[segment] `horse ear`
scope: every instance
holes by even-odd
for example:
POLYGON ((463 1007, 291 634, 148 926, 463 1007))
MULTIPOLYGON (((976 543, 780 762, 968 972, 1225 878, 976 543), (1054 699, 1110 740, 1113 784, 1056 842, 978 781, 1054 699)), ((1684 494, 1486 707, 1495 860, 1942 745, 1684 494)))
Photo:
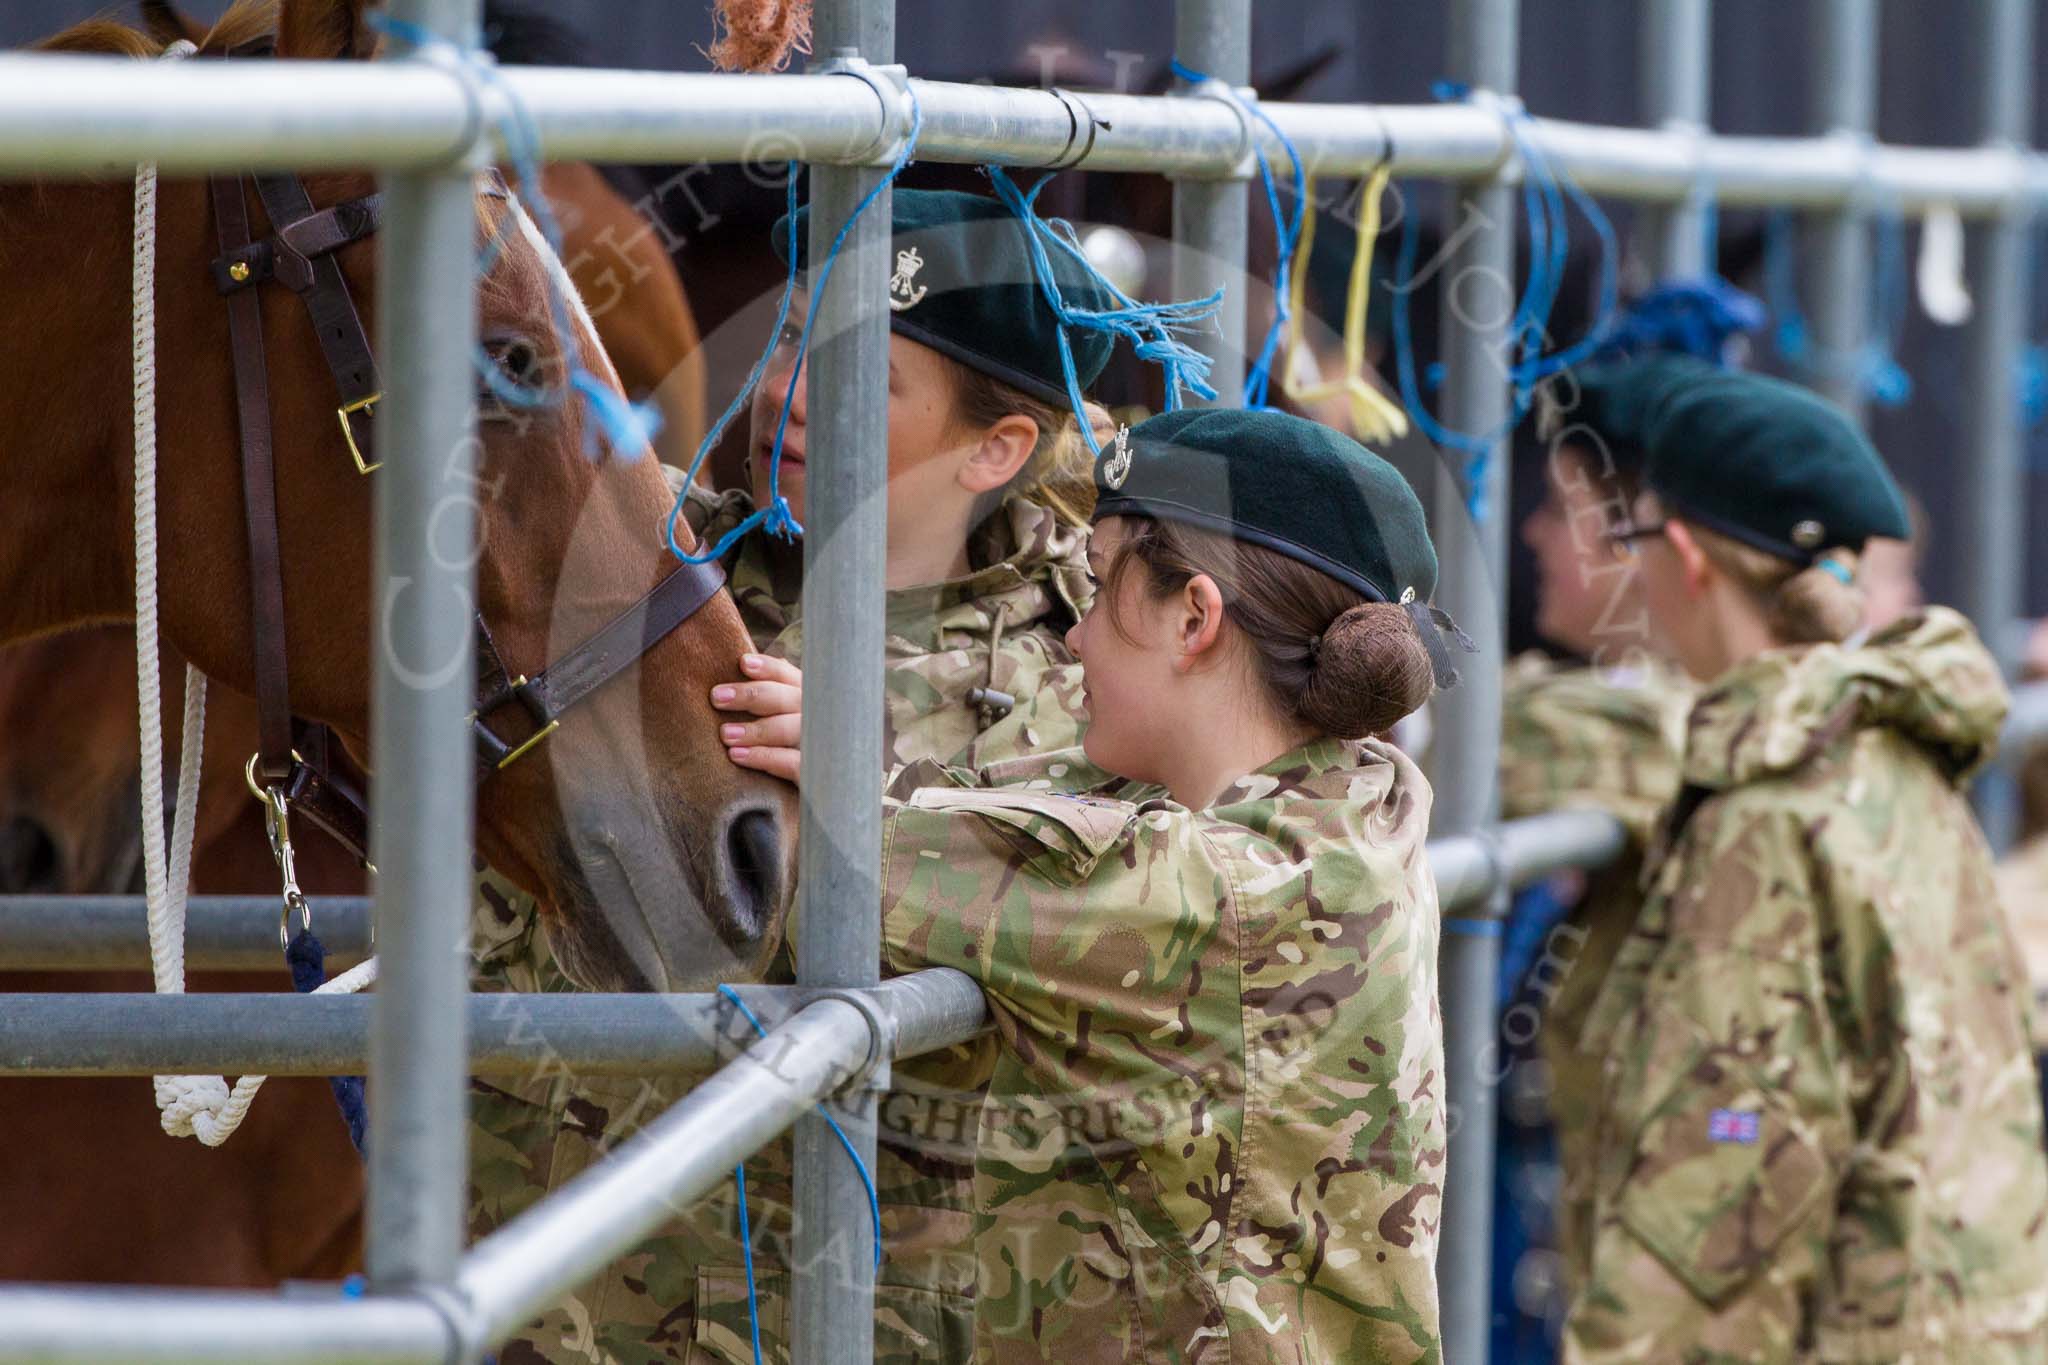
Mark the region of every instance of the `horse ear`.
POLYGON ((1273 101, 1291 100, 1335 63, 1344 51, 1340 43, 1330 42, 1300 62, 1274 73, 1256 78, 1253 83, 1262 100, 1273 101))
POLYGON ((277 40, 278 57, 323 60, 368 60, 376 46, 377 36, 365 19, 368 0, 283 0, 279 13, 277 40))
POLYGON ((187 40, 198 46, 203 44, 208 28, 185 15, 169 0, 139 0, 139 7, 146 30, 156 39, 167 46, 179 40, 187 40))

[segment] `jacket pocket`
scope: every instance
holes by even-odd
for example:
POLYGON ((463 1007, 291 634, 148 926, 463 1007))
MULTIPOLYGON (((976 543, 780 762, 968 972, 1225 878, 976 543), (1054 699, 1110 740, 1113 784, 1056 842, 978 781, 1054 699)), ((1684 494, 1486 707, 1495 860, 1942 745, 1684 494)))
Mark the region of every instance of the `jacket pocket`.
POLYGON ((1783 1098, 1737 1059, 1702 1053, 1637 1130, 1630 1173, 1619 1194, 1617 1213, 1622 1223, 1702 1301, 1717 1305, 1757 1273, 1832 1191, 1835 1182, 1822 1136, 1783 1098))
POLYGON ((1137 806, 1121 801, 1063 796, 1016 789, 974 790, 928 787, 914 792, 906 804, 913 809, 972 813, 1005 830, 1019 850, 1049 875, 1077 879, 1087 876, 1101 856, 1120 843, 1139 812, 1137 806))

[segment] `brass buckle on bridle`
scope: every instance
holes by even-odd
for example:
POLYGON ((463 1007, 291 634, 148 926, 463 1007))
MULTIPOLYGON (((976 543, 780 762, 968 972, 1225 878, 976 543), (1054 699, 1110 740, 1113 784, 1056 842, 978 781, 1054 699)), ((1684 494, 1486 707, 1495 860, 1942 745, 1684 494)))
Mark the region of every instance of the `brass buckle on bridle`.
POLYGON ((361 412, 368 416, 374 416, 374 405, 381 400, 382 395, 379 391, 336 408, 338 418, 348 449, 360 474, 366 475, 381 466, 382 461, 367 463, 358 446, 350 418, 353 413, 361 412))
POLYGON ((290 835, 288 803, 280 786, 260 787, 254 774, 259 755, 252 753, 245 767, 245 780, 251 792, 263 806, 267 836, 272 854, 282 880, 282 906, 280 915, 279 936, 281 948, 288 950, 290 943, 290 921, 294 910, 299 914, 301 931, 311 933, 310 905, 297 882, 293 847, 290 835))
MULTIPOLYGON (((555 717, 548 720, 523 741, 495 760, 493 771, 502 771, 536 747, 560 728, 560 717, 555 717)), ((493 710, 511 700, 520 700, 532 707, 523 690, 528 687, 530 681, 526 675, 521 674, 511 680, 505 692, 496 694, 488 708, 493 710)), ((505 743, 481 725, 480 718, 484 712, 481 708, 468 714, 468 723, 483 729, 495 745, 502 747, 505 743)))

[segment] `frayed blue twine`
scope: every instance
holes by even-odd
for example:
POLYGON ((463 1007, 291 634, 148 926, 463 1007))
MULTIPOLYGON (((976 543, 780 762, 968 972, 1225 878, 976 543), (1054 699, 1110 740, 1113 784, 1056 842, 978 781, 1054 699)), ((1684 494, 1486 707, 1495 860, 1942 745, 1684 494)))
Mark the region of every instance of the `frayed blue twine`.
POLYGON ((997 195, 1027 228, 1026 244, 1041 293, 1061 325, 1056 331, 1065 385, 1084 440, 1093 455, 1102 451, 1089 422, 1067 331, 1073 329, 1104 332, 1127 339, 1140 359, 1160 364, 1164 376, 1167 411, 1180 408, 1183 388, 1206 400, 1217 396, 1208 379, 1212 358, 1180 339, 1217 315, 1224 294, 1221 288, 1201 300, 1141 303, 1129 297, 1095 269, 1066 221, 1039 217, 1034 202, 1053 174, 1049 171, 1025 191, 1001 167, 992 165, 984 168, 997 195), (1071 259, 1110 296, 1116 306, 1098 311, 1067 302, 1054 275, 1048 243, 1071 259))
POLYGON ((2039 425, 2048 414, 2048 348, 2038 342, 2024 347, 2015 361, 2016 396, 2024 425, 2030 428, 2039 425))
MULTIPOLYGON (((761 1365, 759 1313, 746 1193, 743 1161, 735 1167, 739 1225, 748 1295, 749 1317, 755 1365, 761 1365)), ((817 1110, 855 1166, 870 1204, 875 1240, 875 1263, 878 1270, 882 1261, 882 1231, 877 1192, 871 1175, 842 1128, 821 1103, 817 1110)), ((767 1038, 768 1031, 739 995, 729 985, 720 984, 717 991, 735 1006, 760 1037, 767 1038)))
POLYGON ((1896 211, 1879 216, 1876 262, 1872 275, 1866 340, 1848 351, 1834 351, 1815 342, 1801 304, 1795 280, 1795 222, 1790 210, 1774 210, 1765 221, 1765 297, 1774 321, 1772 336, 1775 350, 1788 365, 1806 375, 1847 377, 1858 391, 1883 407, 1899 407, 1910 399, 1912 380, 1894 356, 1894 340, 1903 324, 1907 302, 1904 227, 1896 211))
MULTIPOLYGON (((547 292, 551 325, 568 375, 565 386, 517 383, 507 376, 483 345, 475 348, 473 361, 487 390, 507 407, 527 410, 564 405, 572 395, 580 397, 592 423, 584 432, 586 456, 597 459, 599 434, 612 451, 630 461, 638 458, 661 428, 661 415, 653 403, 633 403, 581 365, 566 295, 550 271, 547 292)), ((494 124, 519 183, 515 192, 559 262, 563 244, 559 224, 540 185, 541 145, 537 124, 487 52, 458 45, 416 24, 373 10, 366 17, 371 26, 417 50, 445 54, 481 85, 489 85, 502 101, 494 124)), ((504 247, 504 226, 501 218, 476 263, 478 276, 486 275, 495 265, 504 247)))
MULTIPOLYGON (((807 315, 799 337, 796 361, 783 398, 770 457, 770 493, 767 505, 754 511, 708 549, 692 553, 679 546, 675 532, 697 474, 735 416, 752 395, 781 340, 799 276, 797 229, 797 162, 788 163, 786 208, 788 269, 771 336, 746 381, 701 441, 666 523, 665 540, 670 552, 685 563, 702 563, 720 560, 740 538, 758 526, 788 541, 804 534, 780 488, 779 479, 787 424, 819 310, 814 306, 807 315)), ((868 191, 836 233, 812 287, 813 300, 820 297, 852 227, 886 187, 891 186, 911 159, 923 127, 921 107, 913 90, 909 92, 912 122, 903 146, 884 176, 868 191)))
POLYGON ((1767 318, 1763 302, 1717 275, 1666 280, 1628 305, 1602 345, 1598 358, 1659 352, 1683 354, 1724 367, 1733 363, 1733 339, 1762 330, 1767 318))
MULTIPOLYGON (((1529 273, 1509 322, 1505 343, 1515 358, 1503 365, 1511 387, 1510 416, 1490 432, 1478 434, 1455 430, 1439 422, 1425 405, 1414 356, 1410 307, 1420 227, 1415 213, 1404 214, 1391 317, 1401 398, 1419 428, 1434 442, 1464 453, 1468 513, 1480 523, 1490 514, 1484 490, 1496 445, 1526 416, 1541 381, 1591 357, 1605 344, 1619 306, 1618 242, 1611 224, 1596 202, 1568 177, 1558 174, 1539 144, 1528 135, 1530 119, 1518 102, 1484 96, 1500 115, 1524 171, 1523 200, 1529 243, 1529 273), (1548 324, 1569 262, 1570 230, 1567 201, 1588 221, 1600 243, 1598 303, 1594 323, 1578 341, 1558 351, 1548 351, 1548 324)), ((1438 82, 1433 91, 1440 100, 1477 100, 1485 94, 1452 82, 1438 82)))
MULTIPOLYGON (((1248 409, 1270 409, 1271 368, 1291 318, 1290 295, 1291 273, 1304 219, 1307 196, 1305 164, 1295 145, 1255 99, 1247 100, 1238 91, 1219 81, 1214 84, 1240 112, 1263 123, 1280 142, 1290 162, 1295 204, 1291 217, 1283 212, 1270 159, 1261 148, 1257 161, 1267 202, 1275 229, 1278 251, 1275 279, 1275 316, 1246 375, 1242 403, 1248 409)), ((1209 84, 1214 79, 1173 59, 1170 63, 1173 74, 1191 85, 1209 84)))

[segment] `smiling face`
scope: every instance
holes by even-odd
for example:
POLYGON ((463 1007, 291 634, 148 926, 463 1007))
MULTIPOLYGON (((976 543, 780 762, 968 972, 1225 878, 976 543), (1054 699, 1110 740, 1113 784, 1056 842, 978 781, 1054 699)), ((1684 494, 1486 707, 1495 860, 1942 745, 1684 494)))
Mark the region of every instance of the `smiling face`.
MULTIPOLYGON (((956 430, 951 364, 935 350, 892 333, 889 350, 888 445, 890 523, 897 525, 947 524, 966 515, 976 496, 960 486, 960 472, 975 449, 973 435, 956 430)), ((771 459, 779 417, 797 365, 797 347, 809 306, 806 295, 793 297, 790 313, 750 402, 749 481, 756 506, 766 506, 770 496, 771 459)), ((806 461, 810 446, 807 383, 798 381, 791 397, 780 470, 780 489, 800 523, 806 516, 806 461)))
POLYGON ((1182 742, 1179 728, 1186 718, 1177 705, 1185 675, 1175 667, 1181 615, 1176 598, 1149 593, 1143 566, 1132 564, 1119 574, 1111 572, 1132 523, 1114 515, 1096 522, 1087 551, 1091 576, 1101 585, 1087 614, 1067 632, 1066 643, 1084 666, 1084 689, 1089 720, 1083 747, 1089 759, 1105 770, 1135 780, 1164 784, 1171 769, 1168 759, 1182 742))
POLYGON ((1537 572, 1536 630, 1549 642, 1588 661, 1601 662, 1648 643, 1639 575, 1634 560, 1615 554, 1606 533, 1625 517, 1628 508, 1623 490, 1602 459, 1588 447, 1568 442, 1556 446, 1546 464, 1547 497, 1523 521, 1519 535, 1535 556, 1537 572))

